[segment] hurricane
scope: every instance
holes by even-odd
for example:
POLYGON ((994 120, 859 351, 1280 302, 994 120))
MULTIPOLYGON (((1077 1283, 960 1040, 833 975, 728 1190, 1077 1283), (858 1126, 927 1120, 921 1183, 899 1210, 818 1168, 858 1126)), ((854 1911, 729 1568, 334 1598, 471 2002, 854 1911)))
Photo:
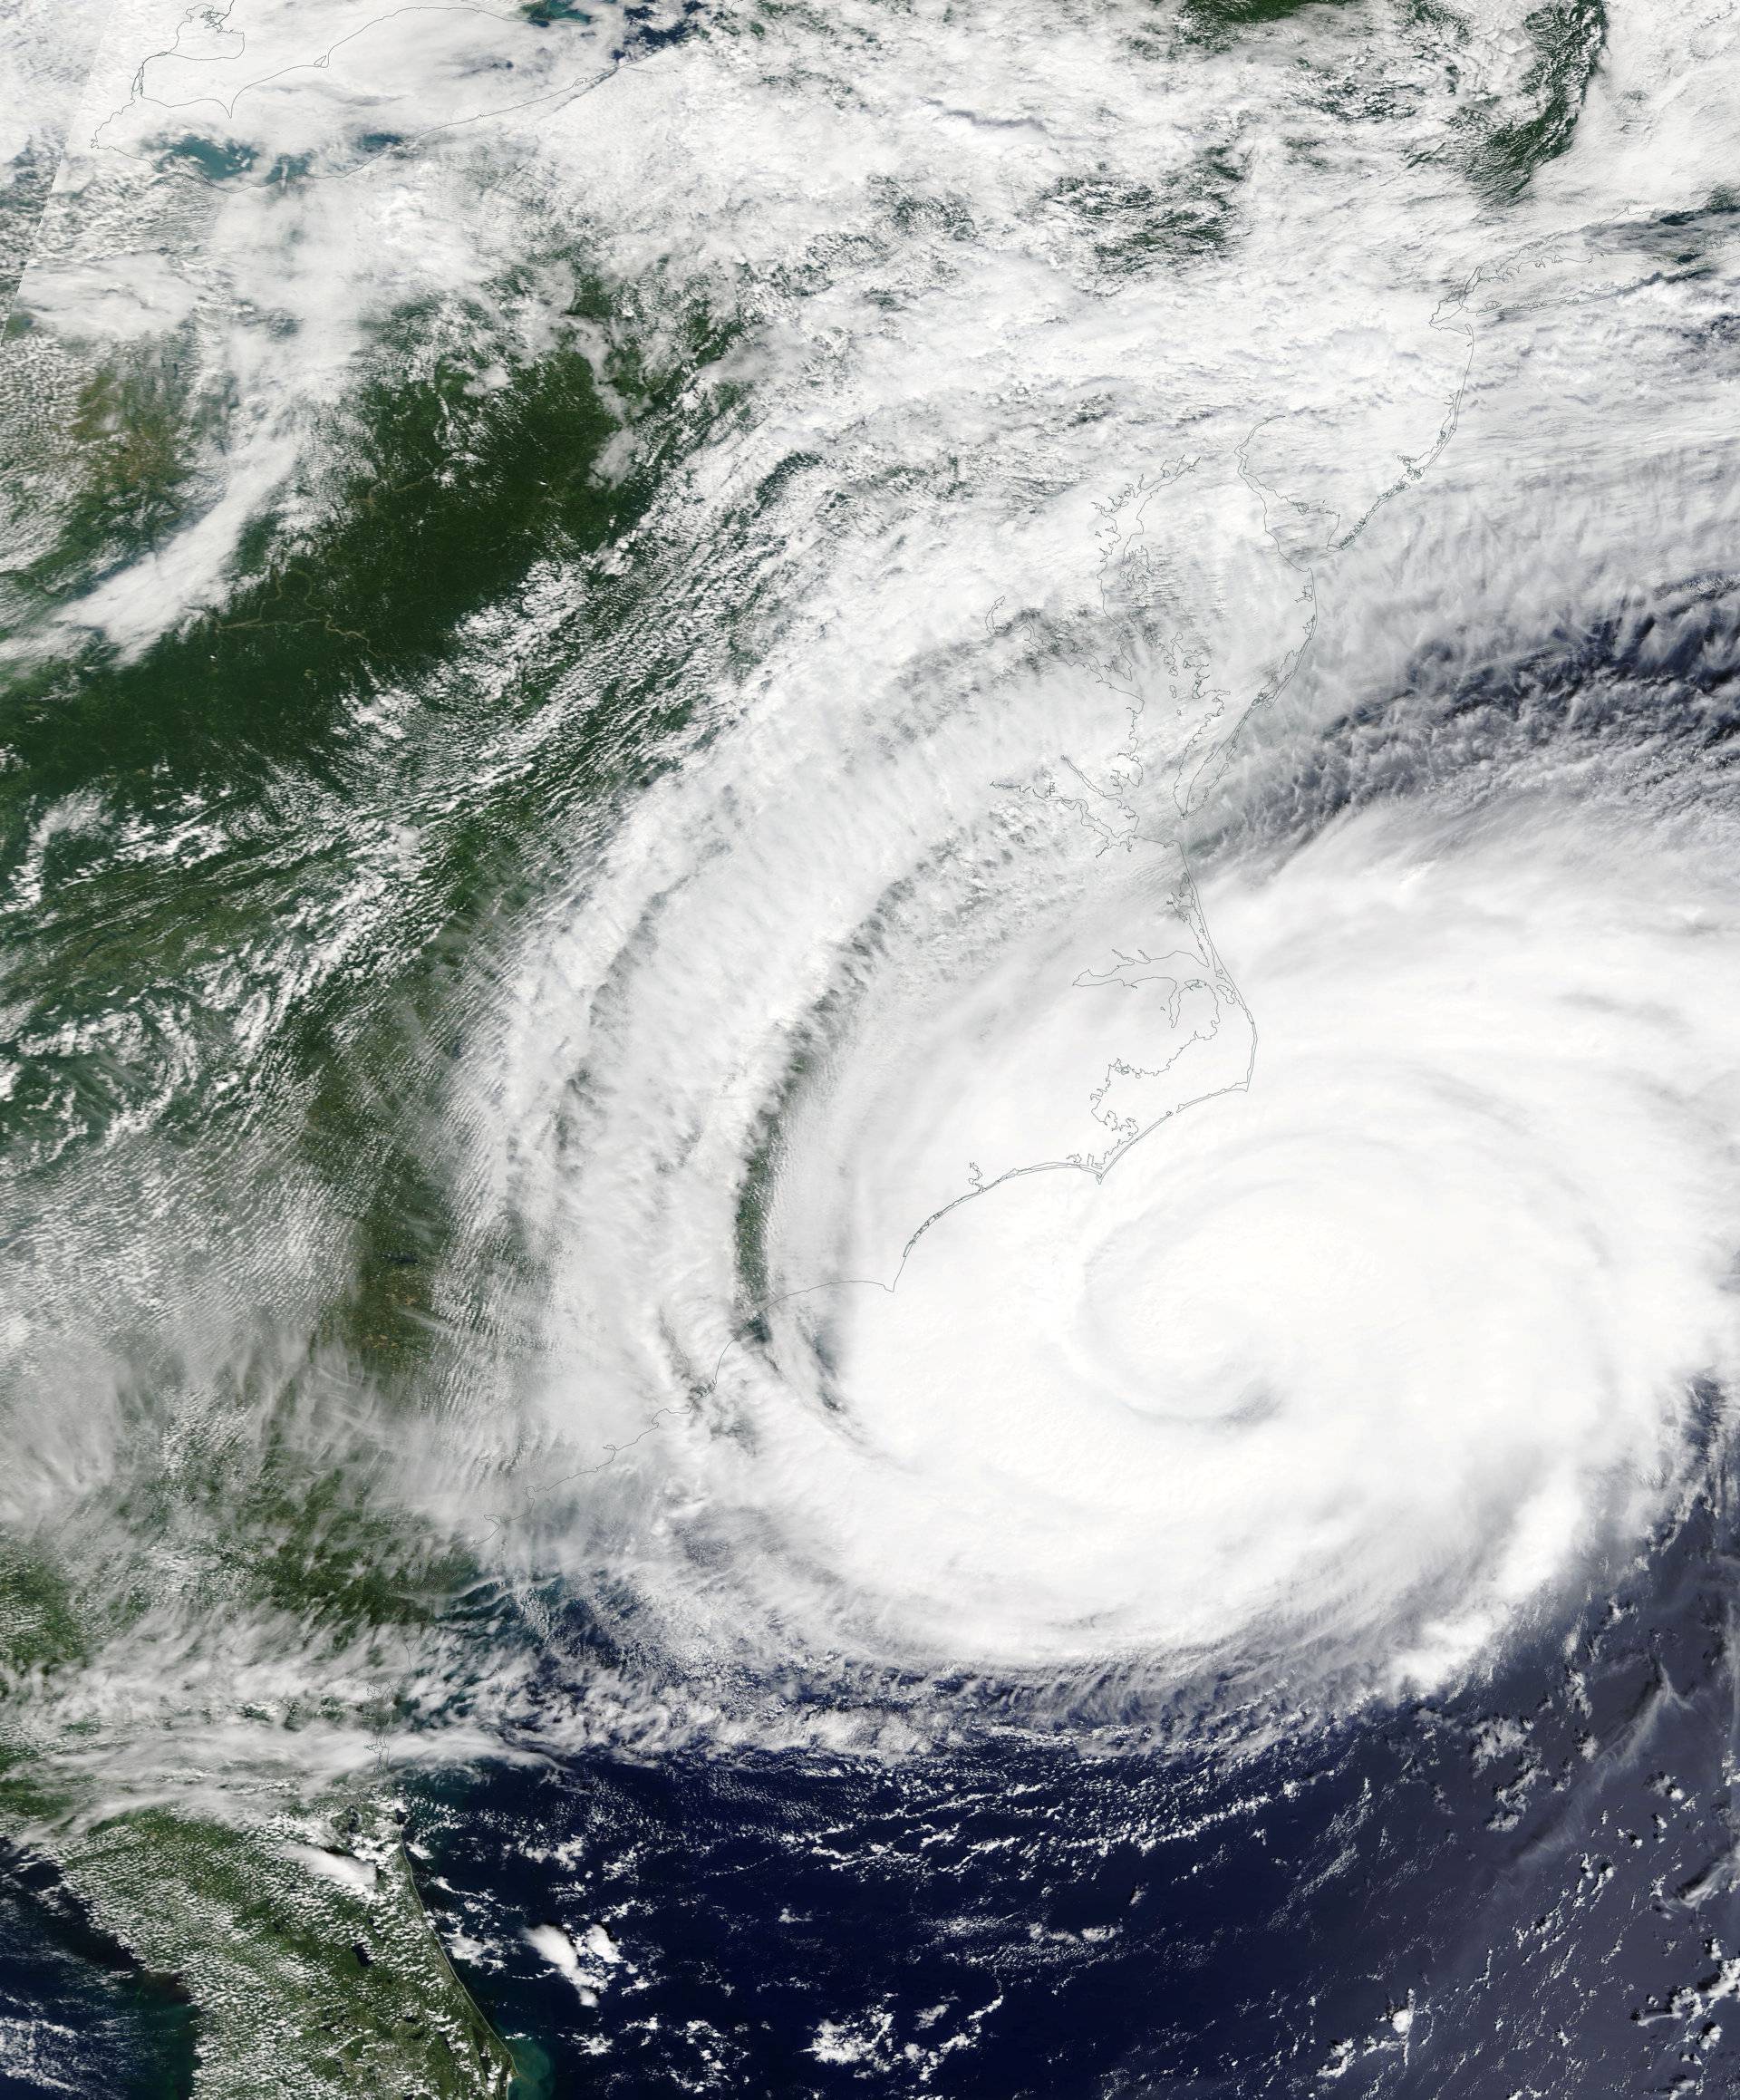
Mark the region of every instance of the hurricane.
POLYGON ((0 1481, 0 2083, 155 2095, 931 2094, 1051 2100, 1725 2091, 1739 1943, 1731 1795, 1740 1150, 1734 23, 1648 5, 1177 0, 1030 5, 162 5, 8 29, 0 1016, 5 1470, 0 1481))
POLYGON ((1183 902, 1137 840, 1089 907, 1045 851, 989 887, 993 924, 957 939, 955 885, 933 882, 909 931, 926 966, 949 959, 920 1010, 876 993, 901 969, 884 924, 780 920, 801 974, 790 1001, 741 1017, 707 999, 710 958, 771 948, 756 899, 841 895, 844 882, 755 866, 769 802, 613 964, 613 1011, 583 1057, 587 1099, 563 1165, 563 1255, 548 1410, 622 1424, 611 1466, 591 1476, 572 1535, 634 1578, 709 1650, 730 1622, 768 1625, 748 1650, 1048 1678, 1116 1669, 1160 1687, 1208 1672, 1327 1694, 1430 1684, 1473 1660, 1606 1544, 1640 1539, 1680 1478, 1695 1391, 1728 1375, 1734 1200, 1733 917, 1719 835, 1652 837, 1641 858, 1540 789, 1521 856, 1511 841, 1519 788, 1459 815, 1344 810, 1259 871, 1235 861, 1183 902), (1046 1140, 1071 1109, 1087 1144, 1047 1156, 1046 1140))

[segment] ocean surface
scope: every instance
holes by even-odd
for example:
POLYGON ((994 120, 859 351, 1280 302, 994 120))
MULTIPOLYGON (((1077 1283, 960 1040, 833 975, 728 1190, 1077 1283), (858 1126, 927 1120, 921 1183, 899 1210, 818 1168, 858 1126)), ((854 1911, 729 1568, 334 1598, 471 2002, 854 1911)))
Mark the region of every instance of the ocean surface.
POLYGON ((25 0, 0 36, 0 2095, 438 2100, 962 2095, 980 2100, 1600 2100, 1740 2092, 1735 1422, 1740 1361, 1740 14, 1630 0, 1109 0, 621 5, 25 0))

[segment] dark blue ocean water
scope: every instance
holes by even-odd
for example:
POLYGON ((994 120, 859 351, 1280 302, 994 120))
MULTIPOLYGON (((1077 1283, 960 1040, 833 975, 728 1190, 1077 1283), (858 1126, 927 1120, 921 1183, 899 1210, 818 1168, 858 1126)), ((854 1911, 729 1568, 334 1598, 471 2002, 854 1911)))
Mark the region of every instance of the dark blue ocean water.
MULTIPOLYGON (((1619 1590, 1479 1688, 1252 1761, 1084 1753, 1070 1741, 1011 1737, 897 1763, 765 1753, 505 1765, 444 1777, 415 1796, 408 1826, 426 1899, 466 1981, 517 2054, 519 2100, 647 2100, 675 2093, 807 2096, 933 2094, 985 2100, 1255 2100, 1304 2094, 1464 2100, 1740 2092, 1740 1864, 1733 1777, 1740 1740, 1732 1655, 1736 1552, 1720 1483, 1619 1590), (578 1951, 567 1975, 527 1935, 555 1925, 578 1951)), ((88 1925, 45 1869, 12 1861, 0 1909, 0 2094, 169 2095, 188 2089, 193 2019, 169 1981, 144 1977, 88 1925)))
POLYGON ((424 1807, 430 1902, 460 1946, 459 1969, 522 2056, 524 2094, 629 2097, 685 2091, 794 2095, 939 2093, 993 2100, 1087 2100, 1088 2095, 1416 2095, 1443 2100, 1740 2090, 1740 2019, 1722 2019, 1740 1935, 1730 1764, 1735 1746, 1731 1545, 1707 1503, 1661 1544, 1636 1583, 1519 1658, 1498 1682, 1236 1768, 1014 1739, 894 1766, 788 1756, 588 1760, 563 1769, 501 1769, 424 1807), (556 1923, 578 1944, 599 1924, 620 1960, 582 1960, 594 2004, 523 1935, 556 1923))
POLYGON ((121 1950, 93 1929, 50 1869, 26 1856, 0 1856, 0 2100, 53 2093, 105 2096, 103 2100, 162 2100, 191 2090, 194 2026, 193 2010, 173 1979, 147 1976, 121 1950))

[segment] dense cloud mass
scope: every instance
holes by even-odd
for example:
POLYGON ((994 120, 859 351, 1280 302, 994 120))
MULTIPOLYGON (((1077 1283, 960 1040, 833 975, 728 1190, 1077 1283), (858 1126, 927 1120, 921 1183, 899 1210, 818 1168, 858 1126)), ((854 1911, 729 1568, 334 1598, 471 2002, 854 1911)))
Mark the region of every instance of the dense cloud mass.
MULTIPOLYGON (((803 1060, 817 1090, 876 1086, 868 1107, 779 1098, 791 1127, 730 1152, 681 1109, 691 1062, 743 1055, 724 1018, 690 1040, 668 1026, 724 950, 717 921, 671 899, 624 1000, 664 1003, 626 1101, 605 1091, 633 1025, 613 1029, 587 1069, 603 1112, 581 1119, 564 1239, 574 1265, 551 1410, 609 1409, 660 1426, 589 1488, 577 1517, 585 1542, 599 1504, 654 1608, 707 1609, 694 1639, 731 1647, 746 1592, 767 1620, 759 1660, 844 1651, 944 1669, 1225 1673, 1316 1690, 1436 1686, 1613 1541, 1639 1538, 1673 1489, 1695 1381, 1726 1376, 1732 1342, 1734 909, 1720 834, 1620 840, 1572 821, 1555 797, 1502 797, 1457 825, 1415 808, 1342 818, 1263 873, 1229 866, 1203 895, 1218 950, 1111 948, 1136 985, 1052 973, 1055 1002, 1083 1010, 1067 1050, 1119 1077, 1163 1071, 1187 1108, 1107 1166, 1033 1162, 914 1227, 890 1293, 870 1238, 914 1149, 943 1147, 998 1065, 1059 1035, 1034 969, 986 1025, 940 1038, 890 1087, 882 1041, 822 1040, 803 1060), (752 1332, 739 1333, 746 1241, 768 1296, 752 1332), (767 1195, 742 1187, 772 1147, 767 1195)), ((1060 887, 1036 854, 1037 895, 1006 876, 1021 957, 1060 887)), ((777 1052, 805 1022, 778 1010, 754 1019, 777 1052)), ((767 893, 720 856, 740 900, 767 893)))
MULTIPOLYGON (((5 1193, 9 1727, 28 1780, 11 1823, 150 1965, 182 1973, 227 1899, 155 1940, 111 1836, 148 1812, 287 1861, 321 1902, 384 1905, 407 1853, 365 1846, 388 1787, 523 1760, 845 1756, 900 1771, 1002 1740, 1246 1769, 1451 1708, 1575 1640, 1723 1497, 1740 1296, 1740 818, 1727 777, 1735 670, 1735 19, 1648 5, 1294 5, 1284 0, 829 7, 122 6, 106 21, 22 19, 10 48, 5 620, 5 1106, 19 1167, 5 1193)), ((629 1974, 619 1950, 537 1917, 497 1931, 595 2007, 629 1974)), ((805 2055, 855 2078, 978 2061, 979 2028, 900 2058, 869 2014, 805 2055)), ((1399 1998, 1370 2077, 1412 2061, 1399 1998)))

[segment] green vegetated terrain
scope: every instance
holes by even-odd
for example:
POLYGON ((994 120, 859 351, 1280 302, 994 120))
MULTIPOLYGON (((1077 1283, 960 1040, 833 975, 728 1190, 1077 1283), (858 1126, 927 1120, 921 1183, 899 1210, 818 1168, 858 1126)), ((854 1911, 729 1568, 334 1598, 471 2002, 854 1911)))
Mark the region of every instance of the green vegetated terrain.
MULTIPOLYGON (((1401 14, 1419 40, 1421 57, 1429 71, 1442 73, 1458 104, 1441 151, 1482 198, 1498 208, 1516 203, 1540 169, 1568 150, 1607 44, 1605 0, 1553 0, 1528 14, 1519 25, 1527 47, 1518 74, 1482 85, 1493 55, 1470 18, 1447 0, 1406 0, 1401 14)), ((1152 245, 1176 253, 1221 244, 1231 226, 1238 167, 1223 151, 1207 156, 1169 195, 1155 198, 1132 251, 1130 236, 1114 237, 1112 254, 1124 257, 1152 245)), ((1309 34, 1314 17, 1355 19, 1376 0, 1184 0, 1177 19, 1184 44, 1216 50, 1284 25, 1309 34)), ((1383 111, 1398 98, 1368 82, 1356 91, 1350 80, 1330 99, 1342 114, 1358 115, 1362 96, 1383 111)))
POLYGON ((1602 0, 1556 0, 1529 15, 1522 25, 1533 52, 1516 98, 1474 105, 1463 117, 1461 142, 1471 179, 1484 196, 1501 205, 1516 199, 1538 169, 1567 150, 1572 140, 1587 92, 1605 47, 1608 17, 1602 0))
POLYGON ((9 957, 0 1127, 15 1173, 0 1224, 26 1263, 102 1208, 167 1263, 142 1302, 93 1300, 111 1335, 107 1365, 39 1355, 37 1377, 70 1387, 14 1400, 77 1409, 87 1376, 111 1418, 110 1460, 44 1525, 17 1522, 0 1536, 0 1831, 53 1862, 92 1922, 190 1999, 184 2079, 213 2097, 505 2094, 512 2060, 448 1965, 420 1902, 390 1787, 309 1776, 285 1792, 295 1751, 254 1759, 261 1732, 417 1727, 420 1711, 389 1695, 360 1708, 340 1679, 392 1685, 398 1656, 440 1671, 482 1633, 498 1648, 512 1613, 442 1530, 394 1501, 382 1451, 434 1401, 444 1332, 439 1279, 457 1219, 434 1137, 465 1024, 464 984, 480 943, 512 923, 533 864, 548 864, 554 827, 641 776, 683 706, 672 665, 693 637, 633 632, 643 575, 621 548, 701 421, 685 393, 729 346, 730 330, 695 309, 643 342, 614 327, 601 287, 579 284, 569 331, 527 355, 488 313, 401 313, 314 449, 331 464, 250 528, 221 595, 132 653, 77 624, 81 594, 171 541, 210 498, 222 407, 197 386, 184 340, 97 365, 60 391, 61 422, 38 445, 60 462, 53 536, 5 580, 16 642, 0 728, 0 918, 9 957), (104 1689, 151 1663, 167 1613, 184 1645, 237 1624, 288 1660, 297 1689, 265 1709, 188 1726, 186 1801, 129 1802, 127 1728, 151 1732, 156 1770, 176 1766, 174 1743, 104 1689), (320 1224, 321 1255, 281 1307, 270 1234, 284 1228, 285 1188, 320 1224), (192 1253, 258 1216, 264 1237, 239 1309, 192 1253), (195 1324, 215 1305, 220 1373, 165 1329, 164 1278, 186 1280, 195 1324), (534 633, 523 595, 553 578, 565 611, 504 674, 498 640, 534 633), (401 885, 371 882, 383 837, 412 824, 419 847, 401 885), (577 661, 601 667, 591 688, 565 702, 577 661))
POLYGON ((1187 167, 1167 180, 1150 183, 1115 179, 1107 175, 1068 177, 1058 183, 1050 200, 1053 209, 1074 220, 1081 228, 1102 271, 1114 279, 1135 276, 1149 268, 1176 267, 1221 253, 1236 235, 1239 190, 1244 172, 1236 154, 1223 147, 1213 147, 1196 154, 1187 167))
MULTIPOLYGON (((395 1785, 295 1772, 295 1756, 256 1756, 259 1739, 330 1724, 385 1742, 431 1717, 392 1689, 401 1676, 463 1696, 469 1654, 522 1640, 512 1604, 444 1529, 395 1496, 389 1452, 440 1405, 442 1366, 470 1331, 451 1256, 468 1222, 441 1128, 454 1071, 469 1049, 479 979, 577 830, 655 769, 705 663, 735 664, 757 608, 752 533, 673 576, 644 519, 695 447, 740 410, 729 319, 668 299, 656 330, 563 256, 566 294, 537 332, 512 325, 551 272, 506 278, 485 302, 401 310, 304 446, 308 469, 248 525, 223 586, 142 647, 122 647, 80 617, 88 595, 174 549, 223 491, 235 405, 186 329, 79 360, 9 333, 3 411, 19 440, 12 499, 32 518, 0 595, 13 652, 0 699, 0 1142, 12 1168, 0 1231, 34 1326, 53 1336, 59 1292, 105 1337, 98 1358, 53 1347, 23 1359, 20 1443, 44 1409, 92 1408, 104 1456, 38 1521, 0 1526, 0 1833, 53 1860, 92 1924, 188 1996, 185 2062, 167 2076, 210 2097, 506 2094, 514 2062, 447 1963, 423 1908, 395 1785), (186 1799, 129 1798, 128 1699, 103 1689, 154 1664, 167 1610, 183 1638, 235 1624, 288 1659, 295 1689, 219 1727, 208 1708, 188 1730, 186 1799), (149 1254, 134 1291, 75 1259, 101 1219, 149 1254)), ((1136 186, 1084 173, 1045 203, 1111 285, 1151 268, 1193 269, 1238 240, 1244 166, 1232 147, 1206 146, 1177 173, 1136 186)), ((1502 208, 1571 140, 1606 34, 1598 0, 1559 0, 1528 17, 1520 88, 1466 110, 1445 149, 1483 196, 1502 208)), ((1349 15, 1368 0, 1186 0, 1175 21, 1206 44, 1349 15)), ((736 1224, 750 1326, 768 1288, 761 1230, 778 1136, 768 1127, 736 1224)), ((1458 16, 1421 0, 1451 50, 1458 16)))
POLYGON ((298 1842, 277 1832, 246 1832, 154 1809, 102 1823, 66 1844, 60 1860, 66 1875, 150 1969, 172 1974, 192 1998, 198 2090, 236 2094, 377 2095, 420 2100, 508 2093, 513 2059, 452 1972, 423 1910, 402 1844, 378 1829, 378 1811, 340 1816, 341 1836, 325 1845, 298 1842))

